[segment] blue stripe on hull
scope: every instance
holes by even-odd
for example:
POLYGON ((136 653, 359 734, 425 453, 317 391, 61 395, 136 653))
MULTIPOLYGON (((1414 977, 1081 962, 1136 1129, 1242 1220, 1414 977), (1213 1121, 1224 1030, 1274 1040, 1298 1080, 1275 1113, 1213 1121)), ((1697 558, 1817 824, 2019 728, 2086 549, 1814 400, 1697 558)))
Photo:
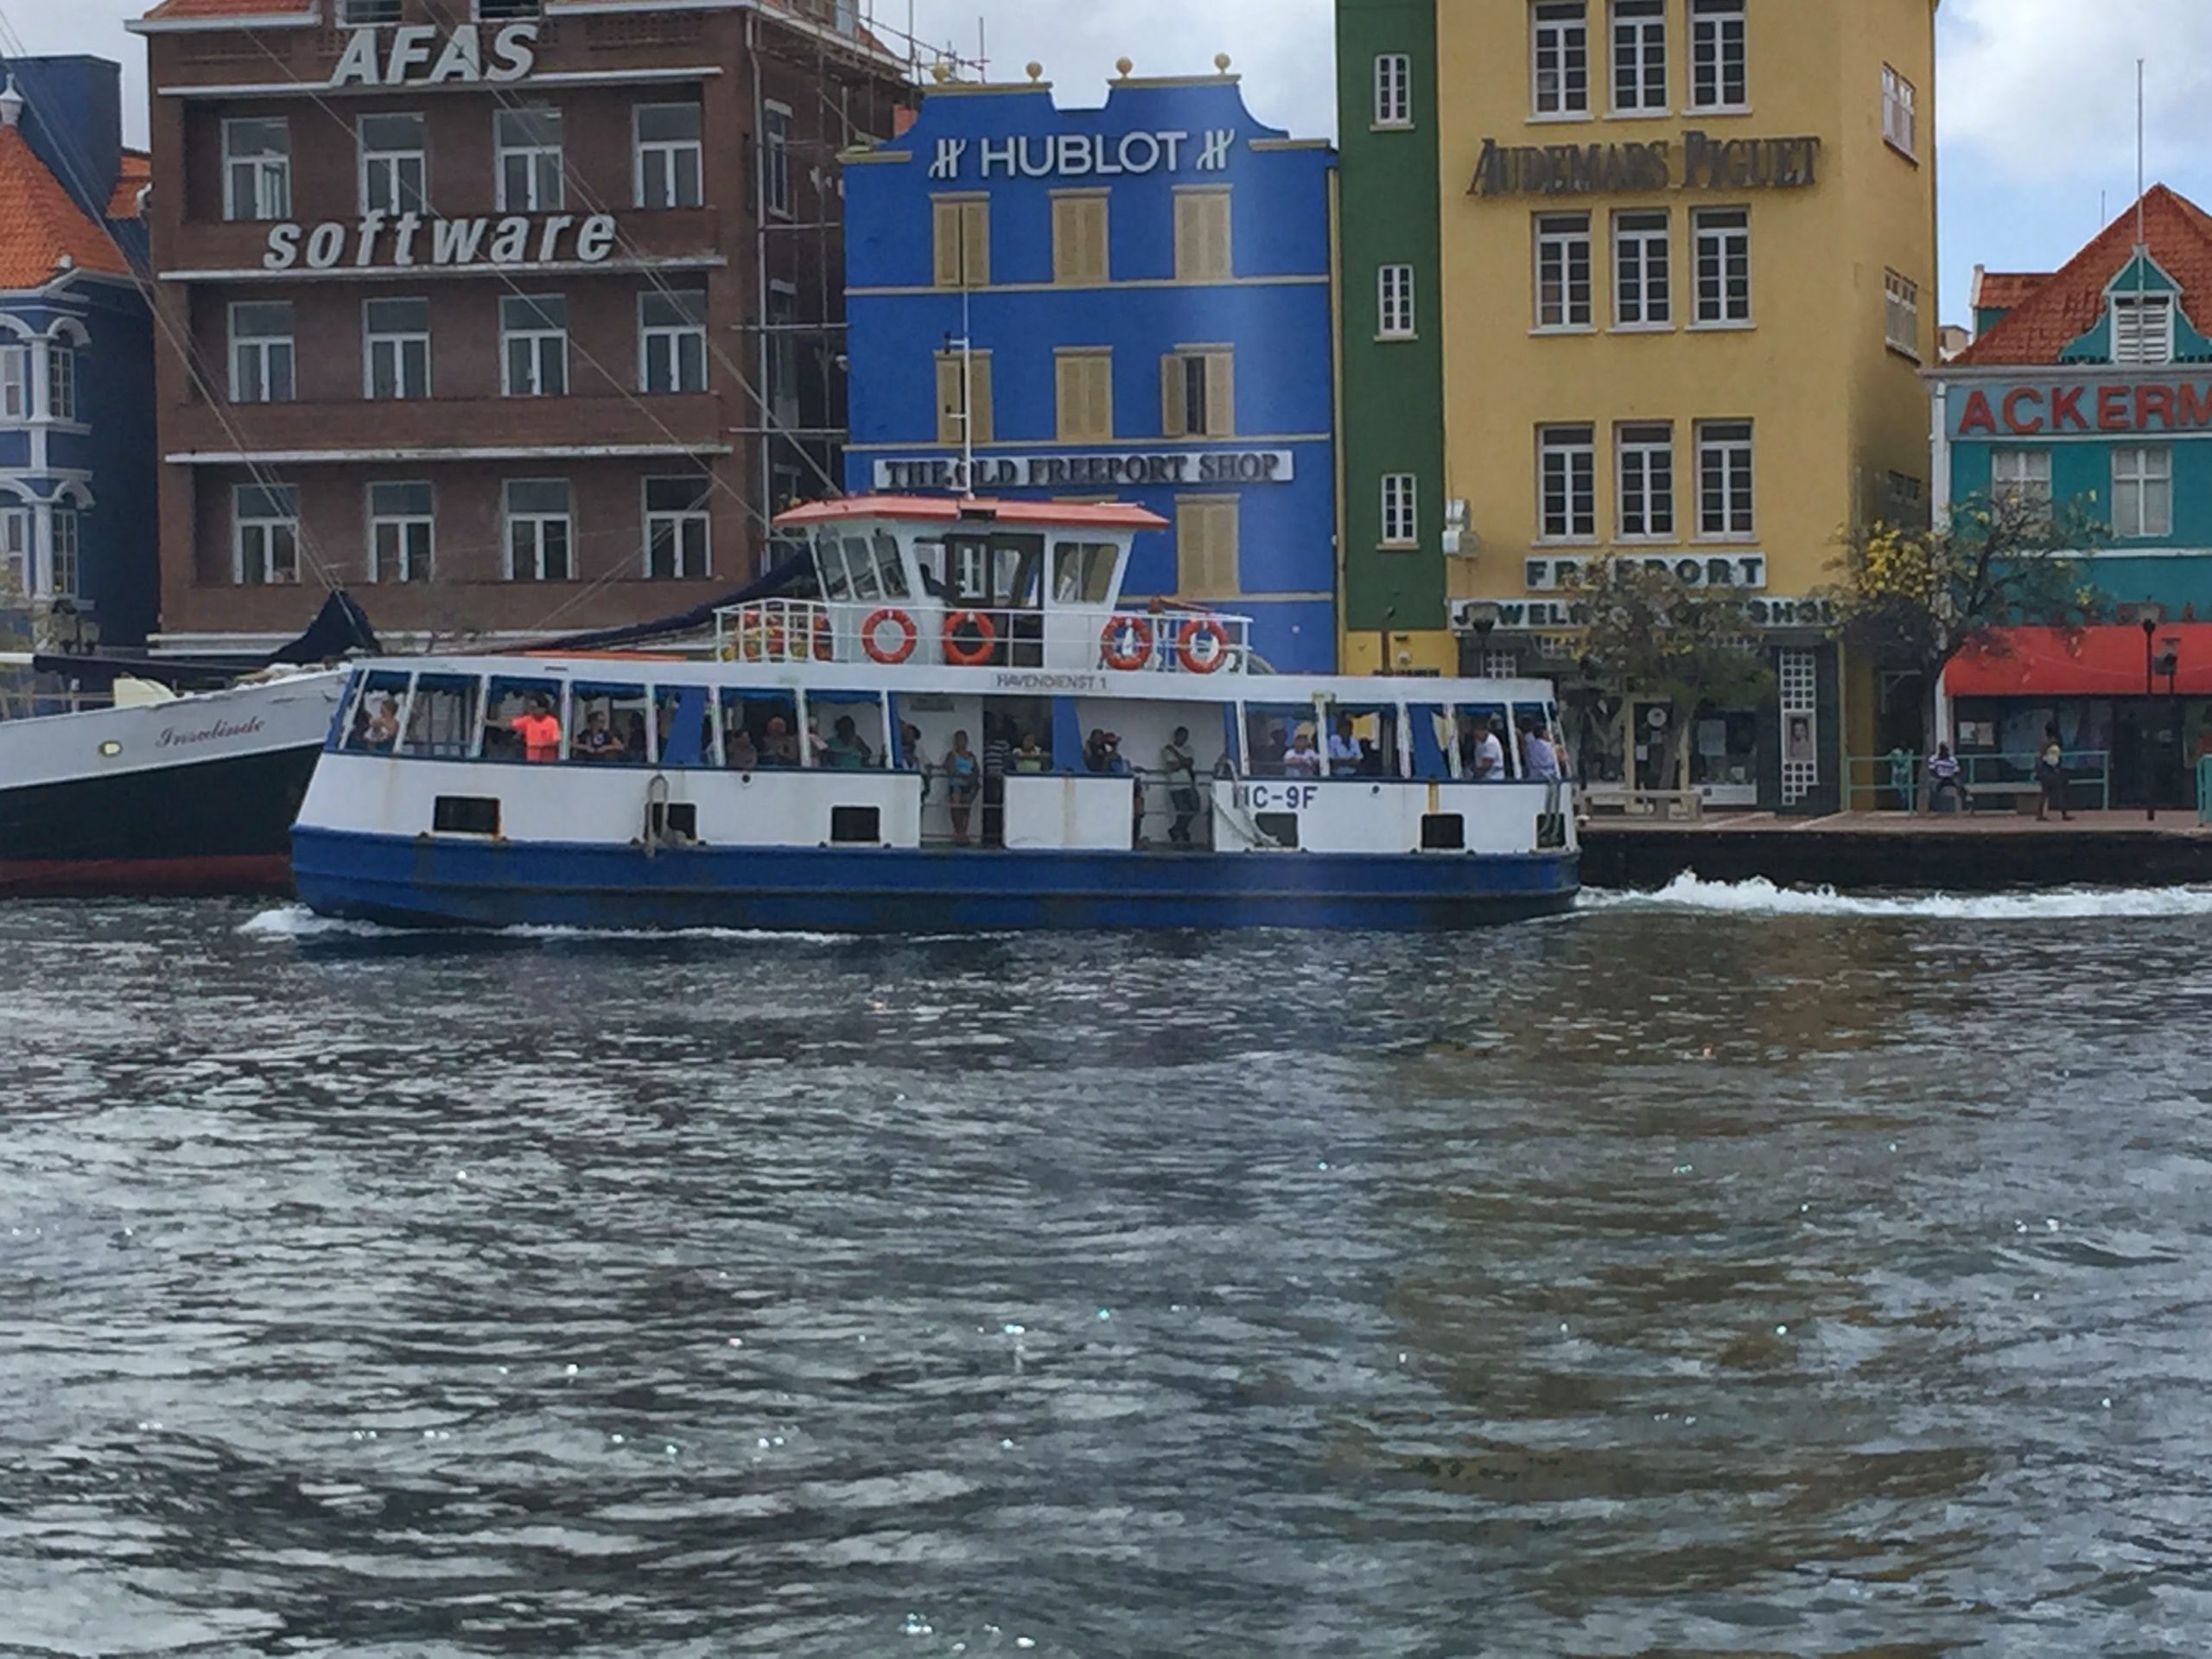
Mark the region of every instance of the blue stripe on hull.
POLYGON ((1576 854, 1513 856, 1174 854, 700 848, 646 852, 627 846, 409 840, 301 828, 294 830, 295 880, 301 898, 322 915, 410 926, 499 927, 524 925, 641 930, 707 926, 787 931, 874 932, 1159 928, 1457 929, 1558 912, 1572 906, 1579 887, 1576 854))

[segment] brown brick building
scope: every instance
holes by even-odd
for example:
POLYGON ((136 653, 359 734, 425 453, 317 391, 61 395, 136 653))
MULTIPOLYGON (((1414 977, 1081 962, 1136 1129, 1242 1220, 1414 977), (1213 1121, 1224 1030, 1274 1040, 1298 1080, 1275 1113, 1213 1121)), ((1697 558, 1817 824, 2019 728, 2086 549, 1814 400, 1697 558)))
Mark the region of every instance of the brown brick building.
POLYGON ((350 588, 388 638, 524 635, 647 620, 724 593, 760 568, 772 508, 832 488, 844 423, 840 150, 890 134, 912 90, 909 69, 859 22, 855 0, 167 0, 134 26, 149 37, 155 190, 149 212, 158 302, 172 341, 159 373, 163 643, 172 648, 234 647, 297 632, 328 584, 350 588))

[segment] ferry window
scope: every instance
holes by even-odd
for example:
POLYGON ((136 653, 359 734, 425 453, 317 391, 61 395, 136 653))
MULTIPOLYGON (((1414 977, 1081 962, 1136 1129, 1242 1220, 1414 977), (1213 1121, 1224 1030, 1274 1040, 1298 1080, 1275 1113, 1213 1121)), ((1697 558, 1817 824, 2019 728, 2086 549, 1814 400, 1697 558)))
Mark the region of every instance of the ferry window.
POLYGON ((1465 816, 1459 814, 1427 814, 1422 817, 1421 846, 1423 851, 1465 851, 1466 845, 1465 816))
POLYGON ((654 690, 658 763, 665 767, 686 768, 709 766, 714 742, 708 689, 702 686, 663 686, 654 690))
POLYGON ((1119 550, 1114 544, 1083 543, 1063 542, 1055 544, 1054 597, 1062 605, 1103 605, 1109 601, 1119 550))
POLYGON ((814 550, 818 575, 824 599, 835 601, 846 598, 850 591, 850 585, 844 566, 842 547, 840 538, 830 531, 817 532, 814 550))
POLYGON ((1399 775, 1398 752, 1398 712, 1395 704, 1373 707, 1340 706, 1332 710, 1325 742, 1331 777, 1395 778, 1399 775))
POLYGON ((1440 705, 1414 705, 1407 709, 1413 762, 1412 777, 1424 781, 1442 781, 1455 776, 1452 766, 1455 734, 1451 711, 1440 705))
POLYGON ((467 834, 496 836, 500 833, 500 802, 498 798, 446 797, 435 798, 432 829, 435 833, 467 834))
POLYGON ((899 544, 897 537, 888 531, 877 530, 873 537, 877 582, 882 596, 887 599, 903 599, 909 596, 909 588, 899 544))
POLYGON ((1045 550, 1042 538, 1025 537, 1006 539, 994 544, 998 580, 997 591, 1008 606, 1022 608, 1035 608, 1040 604, 1045 550))
POLYGON ((1516 774, 1511 754, 1511 727, 1507 709, 1502 704, 1461 704, 1455 711, 1456 744, 1459 774, 1463 779, 1489 782, 1507 781, 1516 774))
POLYGON ((916 563, 923 591, 927 595, 942 600, 949 597, 947 555, 944 544, 938 541, 920 541, 915 544, 916 563))
POLYGON ((798 765, 798 721, 795 700, 787 694, 725 690, 721 695, 723 763, 731 769, 747 772, 760 769, 798 765))
POLYGON ((400 733, 400 721, 406 702, 410 676, 405 671, 379 671, 366 674, 361 695, 353 709, 343 747, 347 750, 389 753, 396 748, 400 733))
POLYGON ((1319 776, 1322 734, 1312 703, 1251 706, 1247 714, 1245 753, 1250 774, 1256 777, 1319 776))
POLYGON ((1254 814, 1254 826, 1274 849, 1298 850, 1300 844, 1300 816, 1295 812, 1262 813, 1254 814))
POLYGON ((831 695, 809 698, 809 742, 816 746, 814 765, 841 770, 880 769, 887 765, 887 747, 881 701, 871 696, 831 695))
POLYGON ((651 760, 652 753, 648 736, 651 709, 645 689, 639 684, 577 684, 573 692, 569 753, 574 760, 644 764, 651 760))
POLYGON ((485 710, 483 755, 486 759, 520 760, 528 759, 524 736, 514 722, 531 715, 550 715, 558 722, 563 715, 563 687, 558 682, 544 678, 496 677, 491 681, 485 710))
POLYGON ((832 808, 830 839, 833 844, 880 844, 882 840, 880 807, 839 806, 832 808))
POLYGON ((648 823, 653 839, 660 842, 696 843, 698 839, 696 804, 654 802, 648 804, 648 823))
POLYGON ((476 677, 425 674, 417 677, 402 748, 407 754, 452 759, 467 755, 476 728, 474 707, 480 686, 476 677))

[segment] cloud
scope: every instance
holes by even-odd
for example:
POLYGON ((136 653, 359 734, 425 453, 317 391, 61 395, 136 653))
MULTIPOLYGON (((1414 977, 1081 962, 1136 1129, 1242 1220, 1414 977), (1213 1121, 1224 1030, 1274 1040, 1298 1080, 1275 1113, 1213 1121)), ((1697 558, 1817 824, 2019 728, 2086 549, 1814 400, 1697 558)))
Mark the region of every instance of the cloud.
MULTIPOLYGON (((1102 103, 1117 58, 1130 57, 1139 75, 1210 74, 1216 53, 1229 53, 1255 117, 1300 137, 1330 136, 1335 131, 1332 0, 914 0, 915 35, 972 60, 977 53, 977 18, 983 20, 993 79, 1018 80, 1027 62, 1040 61, 1063 105, 1102 103)), ((906 29, 906 0, 874 0, 874 15, 878 24, 897 33, 906 29)))
POLYGON ((1942 138, 1976 168, 2005 182, 2107 183, 2132 197, 2135 156, 2136 60, 2145 57, 2149 178, 2177 178, 2194 169, 2193 143, 2212 89, 2212 6, 2201 0, 1955 0, 1944 8, 1938 113, 1942 138))

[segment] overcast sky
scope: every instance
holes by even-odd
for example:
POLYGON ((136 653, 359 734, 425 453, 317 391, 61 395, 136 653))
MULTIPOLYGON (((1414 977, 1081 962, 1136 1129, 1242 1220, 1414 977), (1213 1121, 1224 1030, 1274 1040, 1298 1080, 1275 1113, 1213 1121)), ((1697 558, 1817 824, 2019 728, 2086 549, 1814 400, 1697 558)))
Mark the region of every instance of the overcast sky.
MULTIPOLYGON (((2115 215, 2133 198, 2135 58, 2148 56, 2149 175, 2212 207, 2212 154, 2194 143, 2212 97, 2212 0, 1950 0, 1942 7, 1941 96, 1944 319, 1963 321, 1972 268, 2047 269, 2068 257, 2100 226, 2100 210, 2115 215)), ((1097 102, 1116 58, 1129 55, 1142 73, 1203 73, 1218 51, 1230 54, 1256 117, 1306 136, 1332 132, 1332 0, 912 0, 915 35, 973 57, 981 19, 995 76, 1014 79, 1028 60, 1042 61, 1063 102, 1097 102)), ((152 0, 0 0, 0 43, 20 40, 29 52, 96 52, 124 62, 133 110, 143 107, 143 48, 120 24, 152 0)), ((905 31, 909 0, 865 0, 887 31, 905 31)))

